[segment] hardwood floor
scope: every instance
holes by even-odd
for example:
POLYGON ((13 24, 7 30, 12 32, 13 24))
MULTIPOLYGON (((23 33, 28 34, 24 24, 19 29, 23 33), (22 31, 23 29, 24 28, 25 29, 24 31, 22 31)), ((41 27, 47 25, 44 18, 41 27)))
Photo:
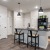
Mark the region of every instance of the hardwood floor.
MULTIPOLYGON (((9 38, 0 40, 0 50, 34 50, 34 47, 30 47, 30 45, 27 49, 27 46, 23 44, 21 44, 19 45, 18 43, 14 44, 13 37, 14 36, 9 36, 7 37, 9 38)), ((50 50, 50 41, 49 39, 49 44, 47 49, 46 50, 50 50)), ((37 47, 37 50, 44 50, 46 49, 38 49, 37 47)))

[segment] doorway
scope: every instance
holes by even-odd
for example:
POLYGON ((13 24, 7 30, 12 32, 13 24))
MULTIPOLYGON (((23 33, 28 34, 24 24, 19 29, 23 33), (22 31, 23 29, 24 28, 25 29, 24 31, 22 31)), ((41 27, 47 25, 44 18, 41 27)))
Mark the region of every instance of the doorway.
POLYGON ((8 11, 8 35, 12 35, 12 12, 10 11, 8 11))

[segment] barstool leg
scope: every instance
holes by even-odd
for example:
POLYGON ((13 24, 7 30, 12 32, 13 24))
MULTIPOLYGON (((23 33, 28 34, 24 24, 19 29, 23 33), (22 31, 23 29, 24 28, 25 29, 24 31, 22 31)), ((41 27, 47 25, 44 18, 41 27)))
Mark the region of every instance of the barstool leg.
POLYGON ((15 34, 14 36, 14 45, 15 43, 15 34))
POLYGON ((20 44, 20 34, 19 36, 19 46, 20 44))
POLYGON ((35 38, 35 50, 36 50, 36 36, 35 38))
POLYGON ((28 47, 28 34, 27 36, 27 49, 28 47))
POLYGON ((31 48, 32 46, 32 35, 31 37, 31 48))
POLYGON ((24 32, 23 34, 23 44, 24 42, 24 32))
POLYGON ((38 36, 38 49, 39 47, 39 34, 38 36))

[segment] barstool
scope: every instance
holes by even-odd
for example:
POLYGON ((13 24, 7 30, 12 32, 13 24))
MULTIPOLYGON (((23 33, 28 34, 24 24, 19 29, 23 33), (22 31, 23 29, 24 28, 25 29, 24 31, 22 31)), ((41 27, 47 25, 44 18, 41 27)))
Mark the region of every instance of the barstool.
POLYGON ((17 29, 15 29, 16 33, 14 35, 14 43, 15 45, 15 40, 17 40, 19 41, 19 45, 21 40, 22 41, 23 41, 24 44, 24 33, 21 33, 22 29, 20 32, 17 32, 17 29), (20 39, 20 36, 23 35, 23 39, 20 39), (18 35, 18 38, 16 39, 15 36, 18 35))
POLYGON ((37 44, 39 49, 39 35, 36 33, 38 32, 37 30, 35 35, 34 33, 33 35, 32 30, 29 30, 30 34, 30 36, 28 32, 27 37, 27 48, 30 43, 31 43, 31 46, 35 45, 33 46, 35 46, 35 50, 36 50, 36 48, 37 44), (28 41, 28 37, 30 37, 31 38, 31 42, 29 42, 28 41), (35 42, 32 41, 32 37, 33 38, 35 39, 35 42), (38 44, 36 41, 36 38, 38 38, 38 44))

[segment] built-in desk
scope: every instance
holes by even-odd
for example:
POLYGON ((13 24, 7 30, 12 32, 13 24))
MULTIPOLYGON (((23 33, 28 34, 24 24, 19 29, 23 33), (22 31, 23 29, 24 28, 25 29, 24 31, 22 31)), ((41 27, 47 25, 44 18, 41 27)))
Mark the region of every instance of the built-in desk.
MULTIPOLYGON (((28 44, 27 43, 27 38, 28 30, 32 30, 34 34, 34 31, 38 31, 37 35, 38 33, 39 35, 39 47, 46 49, 48 45, 48 37, 47 32, 50 31, 50 30, 37 30, 30 28, 16 28, 19 32, 21 29, 23 33, 24 31, 24 43, 28 44)), ((16 38, 18 37, 17 35, 16 38)), ((22 36, 21 37, 22 39, 22 36)), ((30 42, 30 39, 29 40, 30 42)), ((33 40, 34 42, 34 39, 33 40)))

